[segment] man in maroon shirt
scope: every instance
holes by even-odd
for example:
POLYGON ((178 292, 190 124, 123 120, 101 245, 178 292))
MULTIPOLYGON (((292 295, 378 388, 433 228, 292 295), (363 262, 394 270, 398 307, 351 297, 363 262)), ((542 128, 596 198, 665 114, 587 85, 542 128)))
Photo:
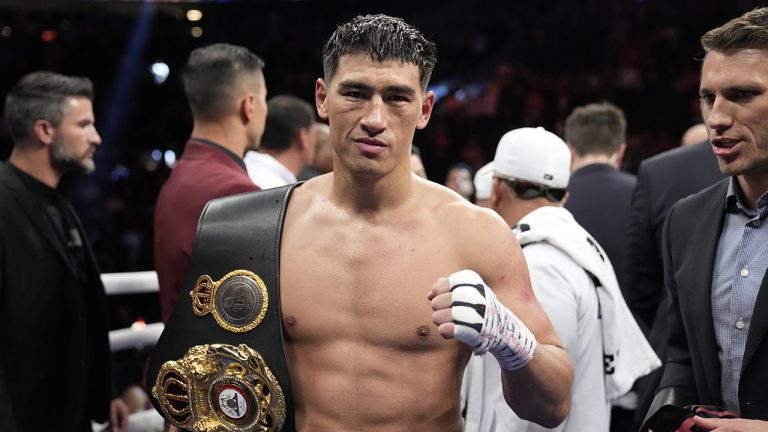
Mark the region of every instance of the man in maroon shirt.
POLYGON ((211 199, 260 189, 249 178, 242 158, 246 150, 257 148, 263 132, 267 110, 265 81, 262 71, 264 63, 258 56, 243 47, 226 44, 215 44, 192 51, 185 67, 183 78, 184 87, 194 119, 193 131, 180 160, 159 193, 154 216, 154 260, 159 279, 161 307, 163 321, 168 321, 180 295, 189 265, 198 219, 206 203, 211 199))

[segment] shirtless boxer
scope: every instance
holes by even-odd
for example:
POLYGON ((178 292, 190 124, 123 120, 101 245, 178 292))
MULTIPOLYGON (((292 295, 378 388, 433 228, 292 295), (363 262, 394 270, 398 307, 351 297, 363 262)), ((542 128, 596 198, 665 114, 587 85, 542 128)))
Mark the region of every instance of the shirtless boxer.
POLYGON ((459 395, 463 370, 472 352, 492 352, 500 361, 506 400, 519 416, 552 428, 568 414, 572 377, 571 364, 545 313, 535 299, 520 247, 505 222, 492 212, 476 207, 446 188, 410 173, 410 146, 415 130, 426 127, 436 98, 426 87, 436 59, 436 48, 418 30, 397 18, 380 15, 359 17, 338 27, 323 52, 324 77, 316 81, 316 104, 320 117, 328 120, 334 152, 334 172, 310 180, 294 191, 286 213, 281 250, 281 304, 298 431, 380 430, 462 431, 459 395), (480 276, 488 287, 467 287, 481 283, 480 276), (476 304, 476 308, 462 306, 462 302, 476 304))

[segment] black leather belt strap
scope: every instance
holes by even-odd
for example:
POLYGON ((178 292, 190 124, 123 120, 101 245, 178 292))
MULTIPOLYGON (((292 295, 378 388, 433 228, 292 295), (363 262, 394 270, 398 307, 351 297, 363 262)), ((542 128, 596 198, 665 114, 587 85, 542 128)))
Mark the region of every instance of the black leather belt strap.
MULTIPOLYGON (((283 336, 280 303, 279 276, 280 243, 284 216, 290 196, 297 184, 212 200, 205 208, 199 222, 191 263, 179 301, 154 350, 149 361, 147 375, 147 388, 152 388, 162 365, 167 361, 180 359, 190 347, 207 344, 245 344, 259 352, 279 383, 285 396, 287 412, 283 431, 290 432, 295 431, 293 403, 283 336), (207 275, 216 280, 237 269, 248 270, 257 274, 268 288, 269 304, 264 320, 255 329, 239 334, 230 332, 219 326, 212 316, 199 317, 193 313, 190 292, 199 276, 207 275)), ((157 400, 151 396, 152 404, 162 413, 157 400)))

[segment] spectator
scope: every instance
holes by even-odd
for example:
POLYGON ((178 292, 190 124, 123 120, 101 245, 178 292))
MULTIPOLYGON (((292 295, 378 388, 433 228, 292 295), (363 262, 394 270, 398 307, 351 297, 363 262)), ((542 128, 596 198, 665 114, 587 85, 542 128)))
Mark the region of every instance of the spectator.
POLYGON ((333 151, 330 139, 329 128, 328 124, 316 122, 312 128, 315 139, 315 154, 311 165, 305 168, 298 178, 301 180, 307 180, 318 175, 329 173, 333 170, 333 151))
MULTIPOLYGON (((554 430, 561 431, 609 431, 610 402, 628 391, 636 378, 659 366, 660 362, 644 338, 624 302, 611 266, 599 244, 576 222, 571 214, 562 207, 568 185, 571 156, 567 145, 557 136, 541 128, 522 128, 508 132, 500 140, 493 163, 493 172, 491 206, 509 225, 523 248, 534 292, 552 321, 573 363, 574 375, 570 415, 554 430)), ((496 378, 501 371, 494 360, 483 357, 473 357, 465 373, 464 394, 466 401, 466 431, 539 431, 550 430, 530 423, 505 407, 503 389, 496 378)))
POLYGON ((586 229, 605 250, 612 264, 620 287, 624 287, 624 254, 625 236, 629 217, 631 196, 637 181, 633 175, 619 171, 626 146, 625 141, 626 122, 623 112, 617 107, 609 103, 587 104, 573 110, 566 120, 565 139, 571 148, 573 157, 572 168, 572 175, 569 186, 569 197, 565 206, 573 215, 577 222, 586 229))
POLYGON ((298 98, 288 95, 279 95, 269 99, 265 130, 258 151, 250 150, 246 152, 245 161, 249 176, 255 184, 264 189, 286 185, 297 181, 297 176, 308 166, 313 162, 315 156, 316 138, 313 128, 315 121, 313 106, 298 98))
POLYGON ((493 175, 493 162, 489 162, 477 171, 473 180, 475 191, 475 204, 482 207, 491 208, 491 190, 493 175))
MULTIPOLYGON (((666 348, 668 333, 667 307, 661 252, 662 226, 669 210, 675 202, 715 183, 723 178, 709 140, 694 145, 679 147, 642 161, 637 176, 637 184, 632 196, 630 216, 626 237, 625 258, 625 281, 624 292, 627 303, 657 354, 662 360, 666 359, 666 348)), ((661 376, 662 370, 656 370, 648 376, 640 379, 637 386, 638 398, 635 420, 639 425, 647 412, 661 376)))
POLYGON ((246 150, 257 147, 263 133, 267 108, 266 99, 266 87, 262 70, 264 63, 258 56, 243 47, 226 44, 215 44, 192 51, 185 67, 183 79, 185 89, 194 120, 192 134, 177 165, 159 193, 154 216, 154 258, 160 286, 160 298, 163 321, 167 322, 179 297, 188 270, 197 223, 204 206, 210 199, 259 189, 248 177, 243 157, 246 150))
POLYGON ((681 138, 681 146, 685 146, 689 145, 696 144, 706 141, 708 138, 708 131, 706 125, 702 123, 698 123, 690 127, 686 130, 681 138))
POLYGON ((457 193, 467 200, 470 200, 474 193, 472 169, 466 163, 456 163, 450 167, 446 176, 445 183, 444 185, 457 193))
POLYGON ((107 322, 107 300, 91 248, 78 219, 67 198, 57 188, 66 173, 92 173, 95 168, 93 157, 101 138, 95 127, 93 108, 93 87, 90 79, 47 72, 35 72, 25 76, 10 90, 5 102, 5 117, 14 145, 9 161, 0 167, 0 319, 0 431, 19 432, 48 430, 89 432, 91 420, 110 420, 113 431, 122 431, 127 427, 128 407, 114 394, 107 322))

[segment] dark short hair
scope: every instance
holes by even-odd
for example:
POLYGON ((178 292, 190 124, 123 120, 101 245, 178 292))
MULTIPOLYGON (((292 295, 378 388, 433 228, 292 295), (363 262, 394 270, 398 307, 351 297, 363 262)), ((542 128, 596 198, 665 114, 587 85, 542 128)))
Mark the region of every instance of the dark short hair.
POLYGON ((68 98, 77 97, 87 98, 92 101, 94 97, 93 84, 88 78, 62 75, 57 73, 45 71, 38 71, 26 75, 9 91, 5 101, 5 120, 11 137, 15 145, 20 145, 28 139, 35 122, 39 120, 46 120, 55 126, 59 125, 62 117, 66 112, 66 102, 68 98))
POLYGON ((611 155, 617 151, 626 138, 626 121, 623 111, 611 103, 604 102, 590 104, 577 108, 566 118, 565 133, 565 140, 572 145, 577 154, 581 156, 589 154, 600 154, 611 155))
POLYGON ((339 59, 345 55, 365 55, 376 61, 396 60, 417 65, 419 69, 421 90, 426 90, 428 84, 437 59, 437 50, 435 44, 426 39, 420 31, 400 18, 378 14, 372 15, 358 16, 346 23, 338 25, 336 29, 324 46, 323 57, 324 78, 327 82, 332 79, 338 66, 339 59))
POLYGON ((228 106, 234 96, 232 92, 240 84, 242 79, 262 71, 264 64, 263 60, 245 47, 222 43, 218 43, 193 50, 190 54, 183 71, 183 83, 189 105, 195 117, 207 120, 216 120, 226 114, 228 106))
POLYGON ((277 95, 269 100, 265 127, 260 146, 261 148, 279 151, 284 151, 290 147, 294 139, 301 129, 311 127, 315 120, 314 108, 307 102, 294 96, 288 95, 277 95))
POLYGON ((740 49, 768 49, 768 7, 764 7, 755 9, 729 21, 726 23, 705 33, 700 40, 702 48, 707 52, 712 51, 723 52, 740 49))

